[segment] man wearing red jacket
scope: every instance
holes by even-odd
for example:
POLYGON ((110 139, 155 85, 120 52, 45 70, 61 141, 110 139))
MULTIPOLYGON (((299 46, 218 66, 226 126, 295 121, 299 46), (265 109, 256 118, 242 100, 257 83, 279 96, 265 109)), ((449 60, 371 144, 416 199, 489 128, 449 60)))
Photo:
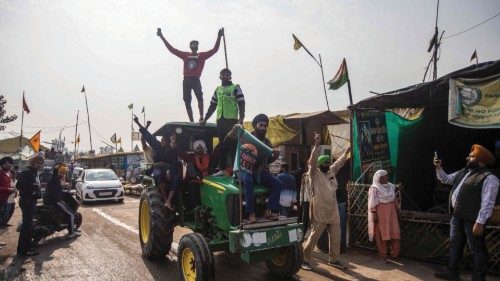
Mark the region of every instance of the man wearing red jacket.
POLYGON ((0 228, 5 228, 7 223, 8 222, 4 221, 6 216, 5 213, 11 211, 7 207, 7 201, 9 197, 12 193, 15 193, 15 189, 11 187, 11 183, 12 177, 10 171, 14 161, 11 157, 4 157, 0 159, 0 228))
POLYGON ((197 99, 200 117, 199 119, 200 123, 203 119, 204 114, 203 105, 202 88, 200 80, 200 77, 204 67, 205 61, 218 51, 220 44, 220 40, 224 32, 222 28, 219 30, 217 40, 213 49, 203 52, 198 53, 198 41, 194 40, 190 42, 190 46, 191 52, 184 52, 176 49, 171 45, 168 42, 163 35, 161 29, 157 28, 157 34, 171 53, 183 60, 184 64, 183 75, 184 75, 183 86, 183 97, 190 122, 194 122, 193 114, 191 106, 191 90, 193 90, 197 99))

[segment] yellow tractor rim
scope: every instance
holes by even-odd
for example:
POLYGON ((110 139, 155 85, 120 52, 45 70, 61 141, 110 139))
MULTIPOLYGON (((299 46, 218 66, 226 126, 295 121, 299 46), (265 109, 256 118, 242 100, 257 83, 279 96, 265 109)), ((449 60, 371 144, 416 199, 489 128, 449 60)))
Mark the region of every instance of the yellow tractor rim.
POLYGON ((189 281, 195 281, 196 279, 196 270, 194 254, 190 248, 185 248, 182 253, 182 268, 183 272, 184 280, 189 281))
POLYGON ((141 202, 140 213, 140 233, 141 239, 143 243, 147 243, 149 239, 150 229, 150 208, 148 203, 145 199, 141 202))
POLYGON ((287 257, 286 250, 283 250, 279 252, 272 261, 273 264, 279 267, 281 267, 285 265, 287 257))

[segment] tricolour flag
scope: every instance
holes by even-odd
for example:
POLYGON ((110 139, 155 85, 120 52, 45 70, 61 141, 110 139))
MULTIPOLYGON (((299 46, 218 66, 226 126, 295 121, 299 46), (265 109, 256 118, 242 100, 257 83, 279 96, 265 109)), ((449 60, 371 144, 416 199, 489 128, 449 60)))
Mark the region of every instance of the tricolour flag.
POLYGON ((22 107, 23 105, 23 110, 28 114, 30 113, 30 109, 29 109, 25 99, 24 90, 23 93, 23 103, 22 107))
POLYGON ((110 139, 112 143, 116 143, 116 139, 117 141, 116 136, 116 132, 110 139))
POLYGON ((477 61, 478 56, 477 58, 477 52, 475 49, 470 59, 470 61, 473 61, 475 58, 477 61))
POLYGON ((347 82, 349 78, 348 76, 348 72, 345 58, 344 58, 340 67, 338 71, 334 77, 328 82, 326 83, 330 85, 329 89, 332 90, 337 90, 347 82))
POLYGON ((40 143, 40 137, 41 131, 38 131, 34 136, 30 138, 29 142, 31 145, 34 151, 37 152, 39 151, 40 143))
POLYGON ((128 104, 128 108, 130 109, 133 109, 133 104, 132 102, 129 106, 128 104))

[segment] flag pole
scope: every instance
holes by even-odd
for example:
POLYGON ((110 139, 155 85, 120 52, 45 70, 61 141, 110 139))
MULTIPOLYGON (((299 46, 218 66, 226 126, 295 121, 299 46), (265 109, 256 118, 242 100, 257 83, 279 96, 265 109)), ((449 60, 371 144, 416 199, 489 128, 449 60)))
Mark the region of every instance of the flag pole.
POLYGON ((322 64, 321 54, 319 54, 319 61, 320 59, 319 65, 321 69, 322 79, 323 83, 323 87, 326 101, 328 111, 330 111, 329 104, 327 96, 326 88, 325 84, 326 85, 324 77, 323 65, 322 64))
POLYGON ((146 118, 145 113, 145 109, 143 106, 143 121, 145 127, 146 125, 146 118))
POLYGON ((131 115, 131 151, 133 151, 133 118, 134 116, 133 111, 133 107, 132 105, 131 112, 132 112, 131 115))
POLYGON ((226 43, 226 39, 225 35, 224 28, 222 28, 223 32, 223 42, 224 50, 225 58, 226 68, 228 68, 227 50, 226 43))
POLYGON ((23 91, 23 99, 22 104, 21 108, 22 106, 22 110, 21 127, 19 143, 19 151, 21 151, 22 142, 23 134, 23 129, 24 113, 24 105, 25 97, 24 99, 25 91, 23 91))
POLYGON ((88 103, 85 89, 83 87, 83 91, 85 99, 87 115, 88 123, 89 134, 90 144, 91 151, 93 151, 92 141, 91 132, 90 118, 89 116, 88 103))
POLYGON ((76 158, 76 151, 77 145, 76 141, 77 141, 78 123, 79 115, 79 110, 77 110, 77 114, 75 127, 75 131, 74 152, 75 160, 76 158))
POLYGON ((348 91, 350 103, 351 107, 353 104, 352 94, 351 90, 350 77, 349 77, 347 64, 345 60, 345 57, 344 59, 346 70, 347 77, 348 91))

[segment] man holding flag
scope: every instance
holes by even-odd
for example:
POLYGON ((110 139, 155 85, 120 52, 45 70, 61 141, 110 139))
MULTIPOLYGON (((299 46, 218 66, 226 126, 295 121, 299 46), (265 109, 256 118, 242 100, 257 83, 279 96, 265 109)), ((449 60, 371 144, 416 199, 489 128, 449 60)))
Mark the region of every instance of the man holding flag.
MULTIPOLYGON (((267 208, 264 217, 270 220, 278 220, 278 212, 282 209, 279 201, 281 192, 283 188, 283 183, 275 177, 269 170, 269 164, 273 162, 278 158, 279 154, 278 150, 271 151, 271 142, 266 136, 267 130, 269 123, 269 118, 264 114, 259 114, 253 119, 252 123, 254 130, 250 134, 258 140, 245 142, 238 148, 239 162, 237 163, 239 170, 239 176, 240 180, 243 185, 245 193, 245 211, 248 217, 244 222, 248 224, 256 222, 256 216, 254 206, 254 182, 258 182, 269 188, 270 192, 268 199, 267 208), (264 150, 269 150, 269 154, 265 153, 264 150), (259 149, 259 146, 264 147, 264 149, 259 149)), ((243 130, 240 124, 236 124, 227 136, 229 138, 236 138, 238 130, 243 130)))

